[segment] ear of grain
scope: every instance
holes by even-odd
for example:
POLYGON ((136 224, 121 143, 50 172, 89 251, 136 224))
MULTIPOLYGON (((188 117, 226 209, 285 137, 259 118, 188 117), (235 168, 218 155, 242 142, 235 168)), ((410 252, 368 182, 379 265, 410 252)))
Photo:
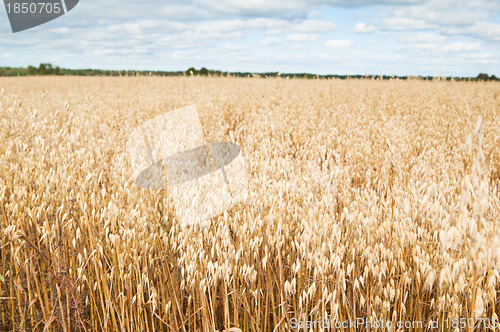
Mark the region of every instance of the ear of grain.
MULTIPOLYGON (((500 180, 499 103, 500 84, 492 83, 401 80, 288 80, 277 78, 204 78, 195 76, 171 78, 149 77, 92 78, 60 77, 1 78, 0 88, 0 330, 100 330, 149 331, 289 331, 294 321, 318 322, 325 318, 338 322, 360 318, 380 322, 420 321, 424 324, 462 318, 497 320, 500 252, 498 184, 500 180), (236 142, 245 156, 249 190, 248 200, 209 220, 207 227, 181 227, 171 197, 163 190, 142 190, 130 179, 131 167, 125 145, 132 128, 168 111, 193 103, 197 105, 206 140, 236 142)), ((478 323, 469 330, 488 328, 478 323)))

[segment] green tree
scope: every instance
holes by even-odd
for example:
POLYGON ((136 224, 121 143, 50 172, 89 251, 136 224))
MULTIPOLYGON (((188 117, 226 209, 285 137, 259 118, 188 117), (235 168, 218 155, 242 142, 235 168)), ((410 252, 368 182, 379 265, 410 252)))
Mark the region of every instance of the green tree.
POLYGON ((27 69, 28 69, 28 74, 31 75, 36 75, 37 73, 37 68, 34 67, 30 65, 27 69))
POLYGON ((477 80, 483 81, 487 81, 491 79, 490 78, 488 75, 489 74, 481 73, 477 76, 477 80))
POLYGON ((187 73, 185 74, 189 76, 193 75, 197 75, 198 71, 193 67, 189 67, 191 68, 187 69, 185 73, 187 73))
POLYGON ((40 63, 38 70, 38 75, 52 75, 56 74, 56 75, 60 72, 60 68, 58 67, 52 67, 54 66, 50 63, 40 63))
POLYGON ((206 76, 208 76, 209 71, 204 67, 202 67, 199 72, 199 75, 206 76))
POLYGON ((40 63, 37 73, 39 75, 45 75, 46 71, 46 64, 40 63))

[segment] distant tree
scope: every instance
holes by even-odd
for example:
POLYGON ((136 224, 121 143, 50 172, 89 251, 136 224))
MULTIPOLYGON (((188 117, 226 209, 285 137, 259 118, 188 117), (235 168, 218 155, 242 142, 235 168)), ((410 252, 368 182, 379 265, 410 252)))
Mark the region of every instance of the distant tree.
POLYGON ((46 69, 46 64, 40 63, 37 73, 39 75, 45 75, 46 71, 47 67, 46 69))
POLYGON ((488 75, 489 74, 481 73, 477 76, 477 80, 483 81, 487 81, 491 79, 490 78, 488 75))
POLYGON ((490 80, 494 81, 498 81, 499 80, 495 75, 491 75, 490 78, 490 80))
POLYGON ((36 75, 37 73, 37 68, 34 67, 30 65, 27 69, 28 69, 28 74, 31 75, 36 75))
POLYGON ((54 68, 51 63, 40 63, 36 74, 41 75, 52 75, 59 73, 60 70, 59 67, 54 68))
POLYGON ((197 74, 197 70, 193 67, 190 67, 190 68, 186 70, 185 74, 188 76, 195 75, 197 74))
POLYGON ((209 71, 204 67, 202 67, 199 72, 199 75, 206 76, 208 76, 209 71))

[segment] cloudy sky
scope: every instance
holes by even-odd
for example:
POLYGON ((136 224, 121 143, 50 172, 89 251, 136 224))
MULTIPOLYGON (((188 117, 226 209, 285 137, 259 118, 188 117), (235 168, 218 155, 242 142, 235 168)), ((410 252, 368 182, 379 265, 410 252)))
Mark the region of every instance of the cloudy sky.
POLYGON ((373 0, 164 0, 82 0, 73 10, 56 20, 32 29, 13 34, 10 29, 5 8, 0 9, 0 66, 25 66, 48 62, 67 68, 133 69, 148 70, 184 70, 191 66, 228 71, 264 72, 269 71, 327 74, 443 75, 452 76, 476 76, 480 71, 500 76, 500 0, 373 0))

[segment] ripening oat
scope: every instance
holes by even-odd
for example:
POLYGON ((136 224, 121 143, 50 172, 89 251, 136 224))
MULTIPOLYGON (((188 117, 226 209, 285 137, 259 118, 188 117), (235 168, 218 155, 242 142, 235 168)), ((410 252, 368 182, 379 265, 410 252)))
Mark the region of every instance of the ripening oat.
POLYGON ((29 77, 31 78, 0 78, 0 330, 97 331, 289 331, 298 320, 341 322, 358 318, 379 322, 422 321, 425 327, 431 322, 465 318, 471 331, 486 329, 485 321, 498 325, 500 280, 500 194, 500 84, 492 82, 333 80, 262 78, 140 77, 124 78, 29 77), (134 180, 134 166, 128 155, 127 142, 134 129, 169 111, 196 104, 205 142, 236 142, 244 155, 249 195, 231 208, 208 219, 206 225, 182 226, 176 196, 166 188, 142 189, 134 180))

